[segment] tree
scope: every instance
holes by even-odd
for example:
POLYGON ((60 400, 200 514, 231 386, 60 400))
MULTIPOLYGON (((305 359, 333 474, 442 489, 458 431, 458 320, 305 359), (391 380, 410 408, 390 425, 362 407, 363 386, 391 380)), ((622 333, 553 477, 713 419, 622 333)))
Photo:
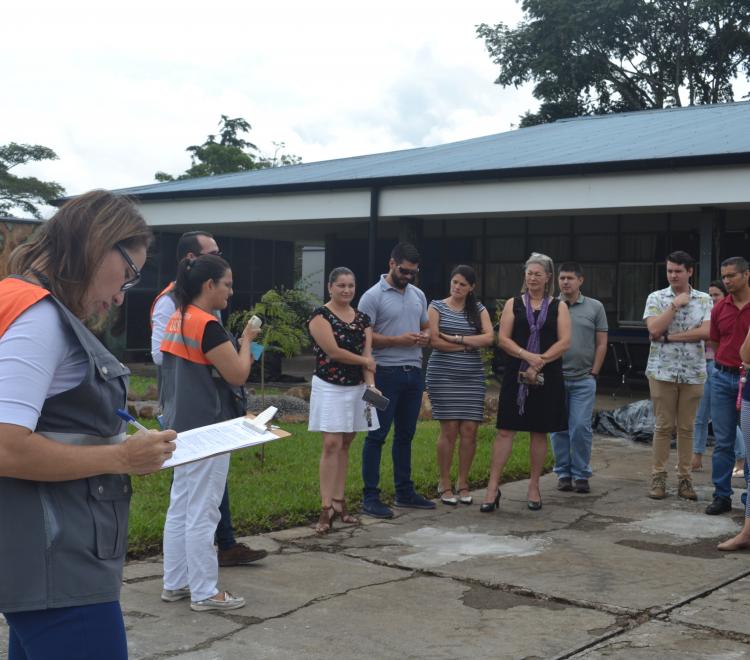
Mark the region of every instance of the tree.
POLYGON ((184 173, 176 177, 161 171, 154 175, 158 181, 171 181, 267 168, 299 163, 302 159, 295 155, 279 153, 285 146, 283 142, 274 142, 277 151, 271 156, 264 155, 256 145, 240 137, 243 133, 249 133, 252 127, 244 118, 230 118, 226 115, 221 115, 219 126, 219 142, 216 135, 210 134, 203 144, 190 146, 186 149, 191 155, 192 166, 184 173))
POLYGON ((41 217, 37 204, 49 203, 53 200, 65 194, 65 188, 54 182, 46 182, 33 177, 19 177, 10 172, 11 168, 31 162, 37 162, 47 160, 56 160, 58 157, 52 149, 39 145, 20 144, 12 142, 5 145, 0 145, 0 214, 9 216, 14 208, 19 208, 37 218, 41 217))
POLYGON ((571 116, 733 101, 732 81, 742 72, 750 79, 750 0, 523 0, 524 19, 513 29, 502 23, 491 26, 483 23, 477 27, 477 35, 484 40, 491 57, 501 69, 496 84, 516 87, 534 80, 534 96, 542 102, 537 113, 527 112, 521 119, 522 127, 571 116))

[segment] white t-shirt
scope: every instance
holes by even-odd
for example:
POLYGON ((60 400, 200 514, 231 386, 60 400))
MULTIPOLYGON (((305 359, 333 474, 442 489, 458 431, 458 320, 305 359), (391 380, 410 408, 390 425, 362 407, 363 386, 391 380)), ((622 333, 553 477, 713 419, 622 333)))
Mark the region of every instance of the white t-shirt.
POLYGON ((163 295, 158 300, 154 306, 151 322, 152 326, 151 343, 151 353, 153 362, 161 367, 163 358, 160 347, 165 331, 167 323, 176 310, 176 305, 171 295, 163 295))
POLYGON ((0 340, 0 423, 16 424, 34 430, 46 399, 74 388, 82 382, 87 372, 88 358, 71 329, 64 324, 54 302, 43 299, 22 313, 10 326, 0 340))

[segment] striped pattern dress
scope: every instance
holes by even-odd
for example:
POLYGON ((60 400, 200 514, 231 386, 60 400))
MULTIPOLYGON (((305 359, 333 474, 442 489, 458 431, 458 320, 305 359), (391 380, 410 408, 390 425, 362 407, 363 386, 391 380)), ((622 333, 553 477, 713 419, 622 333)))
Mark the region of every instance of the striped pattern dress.
MULTIPOLYGON (((432 407, 432 419, 482 421, 484 417, 484 401, 486 386, 484 368, 479 351, 457 352, 444 352, 433 348, 428 362, 426 380, 426 384, 432 407)), ((457 312, 453 310, 442 300, 433 300, 430 305, 439 313, 439 331, 449 335, 472 335, 481 334, 467 320, 463 311, 457 312)), ((484 307, 481 303, 477 303, 480 314, 484 307)))

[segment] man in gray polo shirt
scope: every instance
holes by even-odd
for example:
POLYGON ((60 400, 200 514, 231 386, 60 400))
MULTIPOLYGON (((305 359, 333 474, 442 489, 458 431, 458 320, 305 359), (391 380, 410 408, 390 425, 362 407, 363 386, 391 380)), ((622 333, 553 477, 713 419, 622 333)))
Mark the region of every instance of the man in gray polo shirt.
POLYGON ((571 319, 571 346, 563 357, 563 372, 568 412, 568 431, 552 433, 551 438, 555 462, 554 470, 558 477, 558 490, 590 493, 589 479, 592 474, 590 463, 593 436, 591 422, 596 392, 596 381, 604 360, 607 348, 608 326, 605 311, 601 302, 592 298, 583 296, 580 290, 584 280, 581 266, 574 262, 565 262, 558 268, 558 277, 561 293, 560 298, 568 305, 571 319))
POLYGON ((435 503, 416 493, 411 477, 411 446, 422 401, 423 384, 422 371, 422 349, 429 343, 427 303, 424 293, 411 283, 417 275, 420 256, 415 247, 407 243, 399 243, 393 249, 389 263, 389 272, 381 276, 380 280, 363 294, 357 308, 371 318, 373 336, 373 356, 377 365, 375 385, 390 402, 385 411, 378 411, 379 429, 368 433, 364 443, 362 460, 363 490, 363 513, 378 518, 391 518, 394 512, 380 500, 379 480, 382 448, 393 422, 394 430, 392 450, 395 490, 395 506, 400 507, 428 509, 435 508, 435 503))

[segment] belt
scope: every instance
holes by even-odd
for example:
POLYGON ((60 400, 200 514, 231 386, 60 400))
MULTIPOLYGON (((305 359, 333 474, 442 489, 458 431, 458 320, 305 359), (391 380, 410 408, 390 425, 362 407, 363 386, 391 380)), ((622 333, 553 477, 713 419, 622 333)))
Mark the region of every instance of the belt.
POLYGON ((722 364, 718 362, 715 362, 714 367, 717 370, 735 375, 739 375, 740 371, 739 367, 733 367, 722 364))
POLYGON ((418 370, 422 368, 420 367, 409 365, 400 365, 398 366, 378 366, 378 370, 402 370, 407 372, 413 370, 418 370))

